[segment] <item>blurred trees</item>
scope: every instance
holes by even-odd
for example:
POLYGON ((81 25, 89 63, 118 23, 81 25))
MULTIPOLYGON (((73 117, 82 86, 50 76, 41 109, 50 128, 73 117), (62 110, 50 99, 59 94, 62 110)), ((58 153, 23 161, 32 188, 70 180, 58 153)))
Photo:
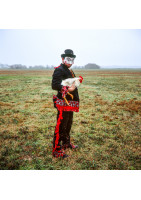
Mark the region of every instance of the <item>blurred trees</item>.
MULTIPOLYGON (((24 69, 29 69, 33 70, 32 69, 36 70, 41 69, 39 70, 48 69, 55 69, 53 68, 57 66, 51 65, 52 66, 48 65, 44 66, 42 65, 28 66, 28 67, 25 65, 19 64, 15 64, 11 65, 3 64, 0 63, 0 69, 19 69, 26 70, 24 69)), ((89 63, 88 64, 84 66, 80 66, 74 65, 71 67, 74 69, 100 69, 100 66, 95 64, 89 63)))
POLYGON ((85 69, 100 69, 100 66, 99 66, 95 64, 90 63, 86 65, 85 64, 85 69))
POLYGON ((5 69, 10 67, 6 64, 1 64, 0 62, 0 69, 5 69))
POLYGON ((26 69, 28 68, 24 65, 18 64, 13 64, 15 65, 10 65, 9 68, 12 69, 26 69))

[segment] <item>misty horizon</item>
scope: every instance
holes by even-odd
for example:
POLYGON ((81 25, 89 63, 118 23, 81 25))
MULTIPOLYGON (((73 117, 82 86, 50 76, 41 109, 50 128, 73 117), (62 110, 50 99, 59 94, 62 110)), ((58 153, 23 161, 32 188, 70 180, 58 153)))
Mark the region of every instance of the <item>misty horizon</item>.
MULTIPOLYGON (((29 65, 29 66, 21 64, 22 63, 16 63, 11 65, 0 63, 0 70, 2 67, 2 65, 5 69, 7 65, 9 68, 10 66, 19 65, 27 67, 28 70, 30 67, 34 67, 32 68, 36 67, 51 68, 57 67, 54 65, 47 65, 49 64, 43 65, 40 64, 36 65, 31 65, 33 66, 29 65)), ((121 65, 112 65, 106 66, 108 65, 104 66, 100 66, 98 65, 100 68, 141 68, 141 66, 129 66, 129 65, 127 66, 123 65, 125 66, 121 65)), ((71 68, 85 68, 85 65, 81 66, 83 65, 80 66, 76 65, 72 65, 71 68)), ((97 65, 97 63, 86 63, 89 64, 96 64, 97 65)))

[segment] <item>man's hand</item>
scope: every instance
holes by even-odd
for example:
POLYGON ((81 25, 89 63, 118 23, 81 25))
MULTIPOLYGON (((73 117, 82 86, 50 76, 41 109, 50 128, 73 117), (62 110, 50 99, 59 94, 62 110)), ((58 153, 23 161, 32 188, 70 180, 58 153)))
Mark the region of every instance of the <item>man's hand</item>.
POLYGON ((68 88, 68 92, 70 92, 74 91, 76 87, 75 86, 75 82, 73 82, 72 86, 68 88))

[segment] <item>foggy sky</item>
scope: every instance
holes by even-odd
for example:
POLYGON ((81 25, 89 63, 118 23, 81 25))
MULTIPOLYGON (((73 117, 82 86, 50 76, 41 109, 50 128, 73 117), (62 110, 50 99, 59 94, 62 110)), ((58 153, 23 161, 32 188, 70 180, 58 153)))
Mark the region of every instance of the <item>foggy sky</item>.
POLYGON ((101 66, 109 66, 113 65, 124 66, 141 66, 141 29, 139 30, 130 29, 124 30, 117 29, 107 30, 68 30, 16 30, 0 30, 0 63, 5 64, 23 64, 28 66, 32 65, 53 65, 57 66, 61 63, 61 59, 60 55, 68 48, 73 50, 76 57, 74 65, 83 66, 89 63, 95 63, 101 66))

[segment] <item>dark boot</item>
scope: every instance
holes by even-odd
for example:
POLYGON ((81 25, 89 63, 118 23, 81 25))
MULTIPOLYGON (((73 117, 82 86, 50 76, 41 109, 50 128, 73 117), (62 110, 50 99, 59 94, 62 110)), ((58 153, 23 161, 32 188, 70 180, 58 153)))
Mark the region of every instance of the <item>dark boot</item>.
POLYGON ((53 153, 53 157, 59 158, 58 157, 64 158, 69 157, 66 153, 65 155, 65 152, 62 150, 55 150, 53 153))
POLYGON ((78 145, 74 145, 70 143, 71 144, 65 144, 62 146, 62 150, 63 148, 64 150, 68 148, 73 149, 77 149, 78 147, 78 145))

